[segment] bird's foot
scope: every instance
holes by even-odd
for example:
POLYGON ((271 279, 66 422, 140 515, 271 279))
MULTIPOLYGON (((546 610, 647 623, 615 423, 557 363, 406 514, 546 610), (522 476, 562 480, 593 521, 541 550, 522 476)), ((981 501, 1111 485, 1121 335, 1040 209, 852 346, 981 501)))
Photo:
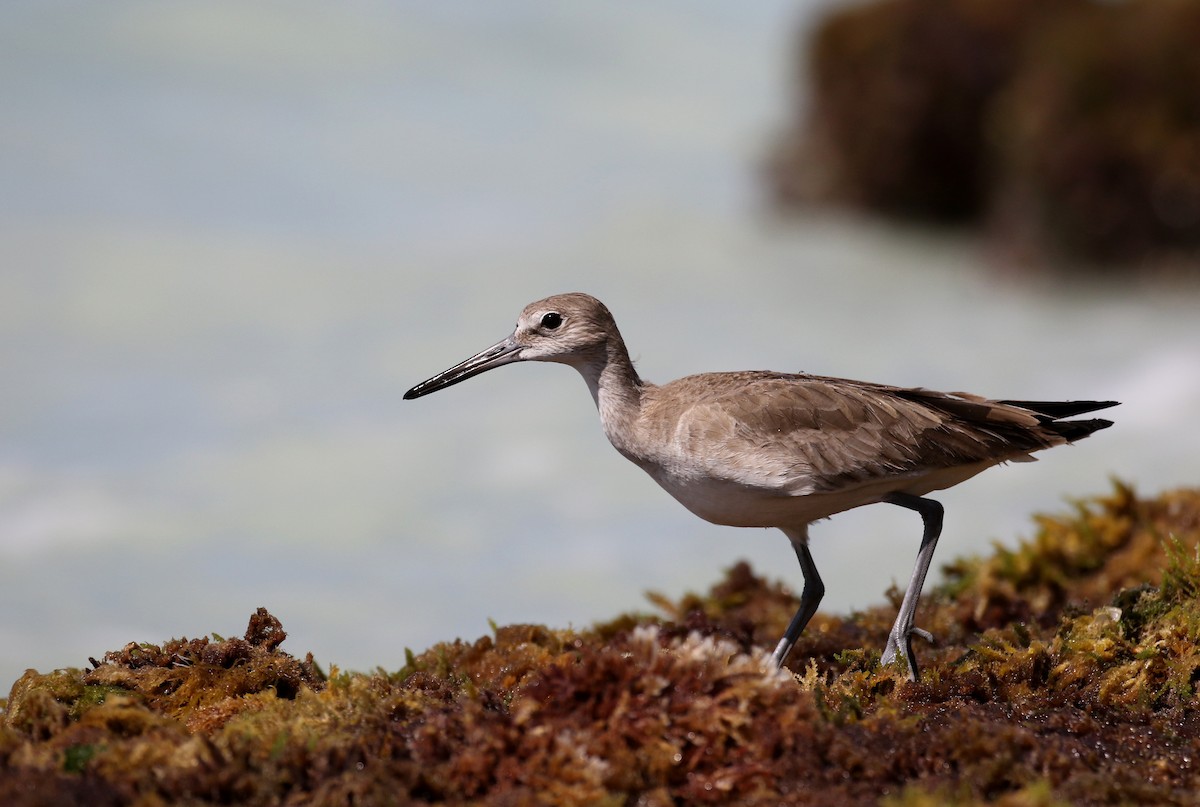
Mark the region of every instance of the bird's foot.
POLYGON ((881 660, 881 666, 887 666, 896 662, 898 656, 903 659, 907 667, 909 680, 916 682, 920 680, 920 674, 911 645, 912 636, 919 636, 931 644, 935 644, 935 639, 931 633, 923 629, 910 626, 906 629, 893 628, 889 635, 881 660))

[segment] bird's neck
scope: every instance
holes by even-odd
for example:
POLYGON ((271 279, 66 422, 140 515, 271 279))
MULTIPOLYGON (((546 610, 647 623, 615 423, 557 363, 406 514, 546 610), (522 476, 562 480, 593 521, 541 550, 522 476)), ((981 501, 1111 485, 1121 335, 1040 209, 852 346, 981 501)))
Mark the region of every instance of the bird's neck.
POLYGON ((616 336, 607 341, 602 351, 598 351, 588 362, 578 367, 588 386, 598 409, 605 432, 610 435, 624 423, 635 420, 640 410, 644 385, 634 368, 622 339, 616 336))

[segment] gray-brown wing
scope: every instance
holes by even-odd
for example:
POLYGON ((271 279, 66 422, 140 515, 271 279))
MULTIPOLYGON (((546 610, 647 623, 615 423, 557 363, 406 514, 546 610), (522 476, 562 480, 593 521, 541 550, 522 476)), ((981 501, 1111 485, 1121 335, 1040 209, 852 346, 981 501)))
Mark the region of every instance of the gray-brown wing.
POLYGON ((840 379, 763 373, 738 373, 692 377, 705 388, 686 398, 695 402, 676 420, 675 445, 693 462, 703 466, 708 474, 755 487, 787 493, 827 492, 887 478, 1014 457, 1061 442, 1039 432, 1038 421, 1031 413, 974 396, 890 387, 840 379))

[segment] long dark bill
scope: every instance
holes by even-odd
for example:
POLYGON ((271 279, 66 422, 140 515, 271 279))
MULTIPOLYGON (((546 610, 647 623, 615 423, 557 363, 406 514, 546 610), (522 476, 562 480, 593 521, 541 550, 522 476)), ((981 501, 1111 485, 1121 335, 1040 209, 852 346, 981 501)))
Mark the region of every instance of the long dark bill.
POLYGON ((414 399, 461 382, 493 368, 520 360, 521 346, 514 342, 511 336, 454 366, 415 386, 406 392, 403 397, 406 400, 414 399))

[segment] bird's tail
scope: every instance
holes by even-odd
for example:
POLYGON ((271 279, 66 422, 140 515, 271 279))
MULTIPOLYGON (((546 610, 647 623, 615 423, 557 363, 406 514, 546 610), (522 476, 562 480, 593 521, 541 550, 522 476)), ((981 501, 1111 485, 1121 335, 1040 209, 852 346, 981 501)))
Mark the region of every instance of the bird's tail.
POLYGON ((1108 408, 1118 405, 1118 401, 1026 401, 1006 400, 999 403, 1021 408, 1036 413, 1044 427, 1060 435, 1070 442, 1084 438, 1097 431, 1112 426, 1113 422, 1107 419, 1065 420, 1060 419, 1108 408))

